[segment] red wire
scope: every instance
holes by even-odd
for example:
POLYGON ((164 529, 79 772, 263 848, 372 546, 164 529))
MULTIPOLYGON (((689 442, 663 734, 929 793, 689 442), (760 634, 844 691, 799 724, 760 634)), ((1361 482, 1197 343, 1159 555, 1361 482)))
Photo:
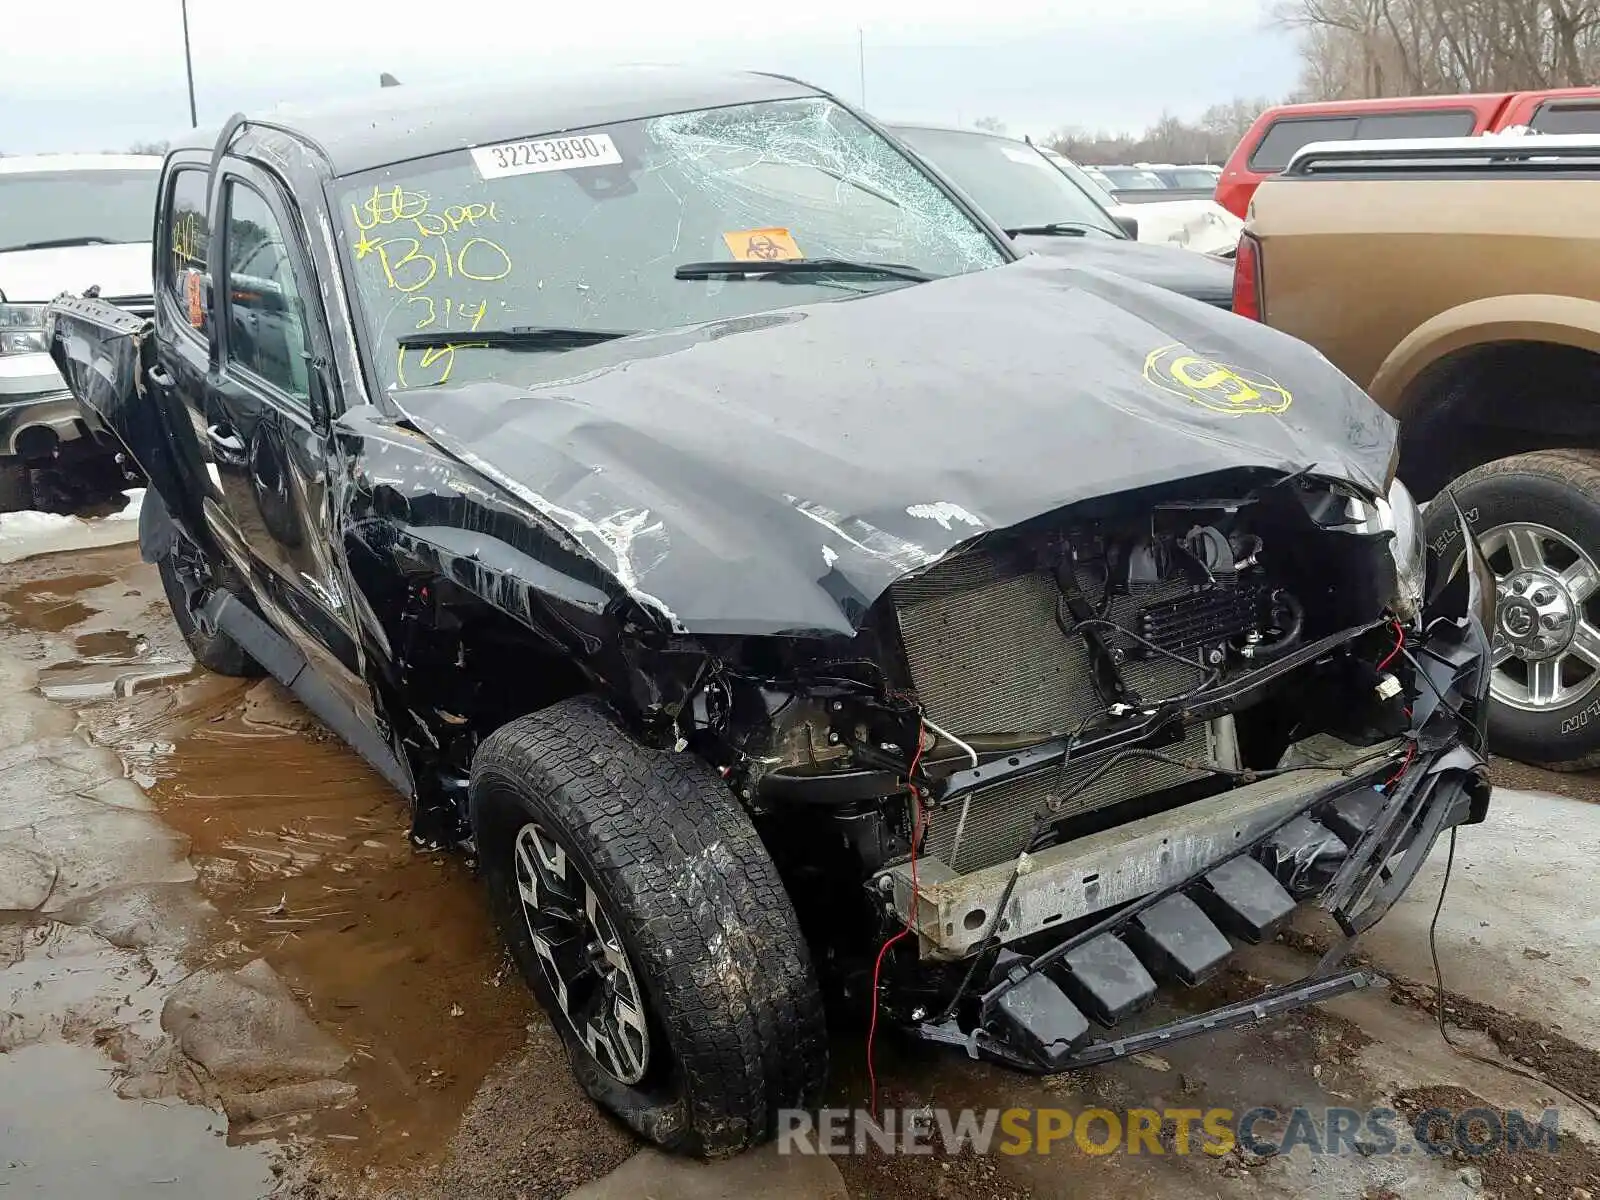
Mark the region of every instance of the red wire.
POLYGON ((1394 659, 1400 654, 1404 647, 1405 634, 1403 626, 1397 620, 1390 622, 1397 635, 1396 643, 1387 656, 1378 664, 1377 669, 1381 671, 1385 670, 1394 659))
MULTIPOLYGON (((876 958, 872 978, 872 1008, 866 1047, 866 1055, 869 1080, 869 1105, 874 1121, 878 1121, 877 1090, 874 1059, 874 1046, 879 1008, 879 987, 882 964, 890 948, 913 931, 908 924, 885 941, 876 958)), ((907 784, 913 805, 913 828, 910 850, 911 908, 915 913, 919 895, 917 865, 917 855, 922 833, 922 812, 915 776, 922 756, 924 729, 919 717, 916 748, 907 773, 907 784)))
MULTIPOLYGON (((1385 658, 1379 662, 1377 669, 1382 672, 1397 658, 1404 648, 1405 638, 1404 628, 1397 619, 1390 622, 1396 633, 1396 643, 1385 658)), ((1382 786, 1387 789, 1400 779, 1415 758, 1416 744, 1413 740, 1407 746, 1405 757, 1396 772, 1388 778, 1382 786)), ((1407 717, 1411 717, 1411 709, 1407 706, 1404 711, 1407 717)))
POLYGON ((1399 780, 1412 763, 1416 752, 1416 742, 1408 743, 1405 757, 1396 772, 1383 785, 1386 790, 1399 780))

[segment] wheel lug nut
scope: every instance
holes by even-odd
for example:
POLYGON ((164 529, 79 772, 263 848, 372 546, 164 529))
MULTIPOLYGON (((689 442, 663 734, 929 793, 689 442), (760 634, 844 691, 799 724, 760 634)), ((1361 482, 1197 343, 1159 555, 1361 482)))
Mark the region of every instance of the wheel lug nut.
POLYGON ((1544 605, 1549 604, 1556 599, 1556 594, 1553 588, 1546 586, 1538 589, 1534 594, 1532 598, 1534 602, 1539 605, 1544 605))
POLYGON ((1546 630, 1558 630, 1567 623, 1568 617, 1566 613, 1557 612, 1543 615, 1540 622, 1546 630))
POLYGON ((1528 585, 1528 581, 1522 578, 1518 578, 1512 582, 1512 589, 1516 594, 1521 595, 1527 590, 1528 585))

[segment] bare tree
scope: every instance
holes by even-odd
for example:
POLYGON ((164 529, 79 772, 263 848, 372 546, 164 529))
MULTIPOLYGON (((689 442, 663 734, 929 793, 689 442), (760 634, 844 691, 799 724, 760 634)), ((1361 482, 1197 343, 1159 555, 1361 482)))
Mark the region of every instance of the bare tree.
POLYGON ((975 129, 997 134, 1003 134, 1007 131, 1005 123, 998 118, 993 116, 983 116, 972 122, 975 129))
POLYGON ((1141 161, 1188 163, 1224 161, 1259 114, 1272 103, 1267 97, 1239 98, 1210 107, 1193 124, 1167 112, 1139 135, 1114 134, 1071 127, 1060 128, 1044 140, 1051 148, 1076 161, 1091 164, 1131 163, 1141 161))
POLYGON ((1533 89, 1586 84, 1600 74, 1600 0, 1280 0, 1274 14, 1281 23, 1299 32, 1302 63, 1300 98, 1312 99, 1533 89))

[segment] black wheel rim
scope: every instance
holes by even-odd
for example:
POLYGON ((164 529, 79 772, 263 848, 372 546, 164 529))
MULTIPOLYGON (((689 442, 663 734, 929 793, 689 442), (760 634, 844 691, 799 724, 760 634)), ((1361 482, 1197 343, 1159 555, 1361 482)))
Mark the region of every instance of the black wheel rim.
POLYGON ((635 971, 597 890, 541 825, 531 821, 520 828, 512 846, 518 895, 539 965, 565 1021, 599 1067, 624 1085, 638 1084, 648 1069, 650 1046, 644 1004, 635 971))
POLYGON ((204 609, 214 590, 212 573, 203 553, 200 549, 180 536, 172 547, 170 558, 177 578, 183 589, 185 605, 191 621, 200 632, 210 634, 211 630, 204 609))

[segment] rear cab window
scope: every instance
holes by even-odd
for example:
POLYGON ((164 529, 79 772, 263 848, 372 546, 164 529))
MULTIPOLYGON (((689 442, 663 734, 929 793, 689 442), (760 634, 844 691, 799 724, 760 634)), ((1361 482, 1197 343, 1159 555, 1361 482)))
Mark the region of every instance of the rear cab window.
POLYGON ((1563 134, 1587 134, 1600 133, 1600 100, 1578 101, 1546 101, 1540 104, 1530 122, 1530 126, 1536 133, 1556 135, 1563 134))
POLYGON ((1471 109, 1430 109, 1343 116, 1287 117, 1275 121, 1268 129, 1250 158, 1250 170, 1263 173, 1274 173, 1284 169, 1297 151, 1309 144, 1325 141, 1401 139, 1468 136, 1476 128, 1476 116, 1471 109))
POLYGON ((169 203, 162 208, 166 218, 161 234, 157 283, 158 295, 176 317, 180 328, 189 329, 195 336, 204 337, 209 333, 209 281, 206 275, 210 235, 207 212, 208 184, 206 169, 197 165, 175 169, 168 184, 169 203))
POLYGON ((1355 137, 1360 140, 1462 137, 1471 135, 1476 127, 1476 115, 1470 110, 1422 110, 1371 115, 1360 117, 1355 137))

